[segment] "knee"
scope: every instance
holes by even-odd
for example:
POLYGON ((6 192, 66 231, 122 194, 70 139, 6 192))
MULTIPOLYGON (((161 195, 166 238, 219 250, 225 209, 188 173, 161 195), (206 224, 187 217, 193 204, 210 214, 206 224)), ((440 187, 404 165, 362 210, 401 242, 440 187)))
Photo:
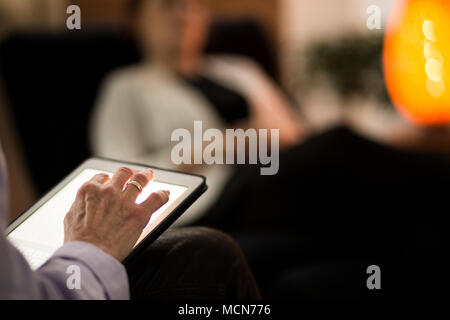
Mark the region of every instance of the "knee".
POLYGON ((245 261, 243 254, 237 243, 228 235, 220 231, 204 227, 195 227, 191 228, 179 229, 173 232, 179 240, 177 247, 181 250, 192 253, 193 257, 213 259, 217 262, 218 260, 229 265, 245 261))
POLYGON ((164 251, 164 261, 159 267, 168 274, 172 274, 171 279, 177 279, 184 283, 197 286, 201 285, 211 288, 217 288, 220 296, 246 299, 259 299, 259 294, 256 283, 241 250, 235 241, 229 236, 222 232, 208 228, 200 227, 195 228, 175 229, 168 231, 159 239, 160 249, 164 251))

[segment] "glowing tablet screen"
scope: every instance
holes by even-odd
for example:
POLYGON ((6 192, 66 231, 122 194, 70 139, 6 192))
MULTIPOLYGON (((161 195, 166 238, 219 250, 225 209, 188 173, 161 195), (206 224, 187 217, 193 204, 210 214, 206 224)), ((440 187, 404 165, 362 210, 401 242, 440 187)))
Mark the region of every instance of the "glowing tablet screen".
MULTIPOLYGON (((78 189, 95 175, 99 173, 108 173, 111 177, 112 173, 89 168, 85 169, 67 184, 58 192, 12 231, 8 236, 9 240, 22 252, 34 270, 43 264, 57 249, 63 245, 64 239, 64 218, 75 199, 78 189)), ((153 214, 138 243, 156 227, 160 221, 164 219, 171 211, 166 209, 179 198, 188 188, 184 186, 181 186, 158 181, 156 176, 155 180, 151 181, 144 189, 136 202, 140 203, 146 199, 151 193, 160 190, 170 190, 170 201, 153 214)))

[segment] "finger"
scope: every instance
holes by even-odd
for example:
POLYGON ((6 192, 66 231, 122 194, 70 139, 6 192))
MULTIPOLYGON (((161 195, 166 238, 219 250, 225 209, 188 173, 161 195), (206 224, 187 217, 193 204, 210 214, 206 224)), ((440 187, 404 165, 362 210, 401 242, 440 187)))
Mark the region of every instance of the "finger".
POLYGON ((133 176, 134 172, 132 169, 125 167, 121 167, 116 171, 111 180, 111 184, 121 190, 123 190, 124 187, 126 182, 133 176))
MULTIPOLYGON (((152 169, 145 169, 147 170, 140 171, 135 174, 130 180, 130 182, 136 182, 142 189, 153 179, 154 175, 154 173, 152 169)), ((138 186, 132 184, 128 184, 124 192, 125 197, 135 202, 137 198, 142 191, 138 186)))
POLYGON ((170 191, 159 191, 154 193, 153 193, 143 202, 142 202, 140 206, 144 208, 150 216, 152 214, 159 209, 169 201, 170 195, 170 191))
POLYGON ((90 180, 86 182, 78 189, 77 194, 77 200, 80 199, 84 202, 85 195, 90 192, 92 192, 96 185, 100 184, 102 185, 106 183, 110 178, 107 174, 97 174, 93 176, 90 180))
POLYGON ((89 180, 89 182, 101 184, 104 184, 110 180, 110 178, 108 174, 97 174, 89 180))

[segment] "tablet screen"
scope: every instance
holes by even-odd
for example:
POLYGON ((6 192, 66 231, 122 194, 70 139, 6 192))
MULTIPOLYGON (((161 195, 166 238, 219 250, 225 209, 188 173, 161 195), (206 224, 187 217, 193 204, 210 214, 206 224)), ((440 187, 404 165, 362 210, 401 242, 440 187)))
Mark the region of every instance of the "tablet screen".
MULTIPOLYGON (((106 173, 112 176, 112 173, 88 168, 82 171, 32 214, 12 231, 8 235, 9 240, 22 252, 33 269, 35 269, 42 265, 64 242, 64 228, 63 224, 64 218, 75 199, 78 189, 95 175, 99 173, 106 173)), ((159 181, 156 176, 155 180, 151 181, 144 189, 136 202, 140 203, 146 199, 151 193, 160 190, 170 190, 170 201, 153 214, 141 237, 138 242, 154 228, 158 225, 158 221, 161 220, 170 213, 167 208, 179 198, 188 188, 184 186, 171 184, 159 181)))

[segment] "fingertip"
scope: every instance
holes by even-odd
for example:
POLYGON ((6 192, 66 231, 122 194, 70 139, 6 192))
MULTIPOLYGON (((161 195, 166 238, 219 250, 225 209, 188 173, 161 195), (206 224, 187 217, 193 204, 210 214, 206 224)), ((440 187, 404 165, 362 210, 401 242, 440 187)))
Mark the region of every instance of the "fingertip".
POLYGON ((145 208, 150 212, 153 213, 168 203, 170 191, 166 190, 159 190, 154 192, 145 200, 145 201, 141 203, 141 206, 145 208))
POLYGON ((167 195, 168 197, 170 195, 170 191, 168 190, 162 190, 161 192, 167 195))
POLYGON ((159 192, 163 197, 164 204, 165 203, 167 203, 169 201, 170 197, 170 191, 168 190, 160 190, 159 192))
POLYGON ((148 176, 153 178, 154 177, 154 173, 153 169, 149 168, 148 168, 144 170, 144 173, 148 176))

